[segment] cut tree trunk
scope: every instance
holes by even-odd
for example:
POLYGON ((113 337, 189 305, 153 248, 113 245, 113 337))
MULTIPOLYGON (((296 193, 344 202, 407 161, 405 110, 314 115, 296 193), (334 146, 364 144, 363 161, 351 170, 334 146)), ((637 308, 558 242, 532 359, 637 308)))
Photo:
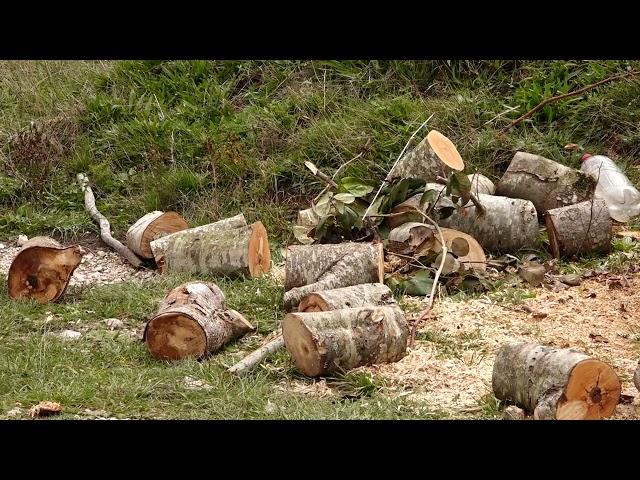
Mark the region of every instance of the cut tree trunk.
POLYGON ((156 358, 164 360, 177 360, 187 358, 201 359, 218 351, 227 343, 256 330, 240 313, 233 310, 226 310, 224 295, 216 285, 208 282, 189 282, 172 290, 167 294, 155 316, 147 323, 144 334, 144 339, 151 354, 156 358))
POLYGON ((399 361, 405 355, 409 331, 402 310, 396 306, 369 307, 352 308, 322 312, 296 313, 287 314, 283 321, 283 334, 285 345, 298 369, 307 376, 314 377, 338 371, 345 371, 361 366, 399 361))
POLYGON ((391 290, 384 283, 369 283, 311 293, 303 297, 300 301, 298 311, 305 312, 326 311, 368 306, 373 306, 392 305, 396 303, 393 297, 391 290))
POLYGON ((408 254, 425 249, 430 249, 435 241, 434 227, 423 223, 413 222, 407 222, 395 228, 389 233, 387 249, 393 253, 408 254))
POLYGON ((286 310, 294 310, 298 305, 302 297, 310 293, 367 283, 384 282, 384 257, 382 244, 369 244, 369 248, 363 249, 359 247, 345 254, 340 258, 313 283, 299 287, 293 288, 284 294, 284 305, 286 310))
POLYGON ((496 191, 496 188, 493 182, 487 177, 478 173, 473 174, 469 174, 468 177, 471 182, 472 187, 470 191, 477 196, 480 194, 494 195, 496 191))
POLYGON ((487 211, 483 217, 476 216, 476 207, 472 205, 465 208, 463 212, 456 211, 449 217, 439 221, 439 225, 461 231, 470 235, 476 239, 485 250, 506 253, 512 253, 524 248, 534 248, 538 243, 538 237, 539 229, 536 210, 532 202, 527 200, 480 194, 478 198, 487 211))
POLYGON ((151 243, 156 261, 161 272, 185 272, 218 275, 257 277, 269 271, 271 262, 271 258, 267 233, 261 222, 257 222, 251 225, 238 228, 222 229, 189 229, 162 238, 151 243))
POLYGON ((445 136, 441 133, 435 130, 431 130, 424 140, 417 145, 414 149, 402 157, 394 168, 388 173, 387 180, 398 178, 418 178, 423 179, 428 182, 435 181, 438 176, 447 177, 453 171, 462 171, 464 168, 464 163, 454 144, 445 136))
POLYGON ((521 152, 517 152, 508 168, 499 182, 496 191, 498 195, 514 198, 519 198, 531 201, 534 205, 540 217, 548 210, 574 204, 590 199, 595 189, 595 181, 590 177, 582 172, 537 155, 521 152))
POLYGON ((591 200, 572 205, 547 211, 545 215, 545 221, 552 253, 556 258, 576 256, 592 252, 607 253, 611 250, 612 224, 605 201, 598 199, 591 200))
POLYGON ((154 240, 173 233, 190 228, 187 223, 177 212, 169 212, 155 211, 146 214, 130 227, 126 235, 127 243, 128 247, 135 253, 142 258, 149 259, 153 258, 153 253, 151 249, 150 243, 154 240))
POLYGON ((358 283, 383 282, 383 267, 384 255, 382 243, 367 243, 345 242, 338 244, 293 245, 287 247, 285 270, 285 291, 314 283, 333 266, 344 257, 360 252, 364 253, 368 259, 367 265, 371 267, 371 273, 364 276, 375 278, 371 280, 364 280, 358 283))
POLYGON ((78 245, 63 247, 56 241, 48 237, 35 237, 24 244, 14 259, 9 269, 7 282, 9 298, 32 298, 41 303, 53 302, 59 299, 66 289, 74 270, 80 265, 84 250, 78 245))
MULTIPOLYGON (((485 253, 481 245, 471 236, 463 232, 452 229, 441 227, 440 229, 446 245, 449 252, 453 253, 457 256, 457 260, 468 270, 485 271, 487 262, 485 253), (463 245, 467 246, 468 251, 464 253, 463 245)), ((433 250, 437 253, 441 251, 440 235, 436 235, 436 240, 433 250)))
POLYGON ((530 343, 512 343, 505 345, 498 351, 494 365, 492 381, 494 394, 499 399, 519 406, 537 419, 599 419, 611 416, 614 412, 621 393, 621 384, 616 374, 610 366, 585 354, 568 349, 557 349, 530 343))

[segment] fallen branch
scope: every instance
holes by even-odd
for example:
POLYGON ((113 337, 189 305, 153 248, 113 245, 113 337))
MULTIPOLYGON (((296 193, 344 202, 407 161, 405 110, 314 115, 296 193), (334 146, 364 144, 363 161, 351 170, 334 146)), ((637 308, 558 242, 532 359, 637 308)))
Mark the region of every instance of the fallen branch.
POLYGON ((610 82, 616 80, 637 75, 640 74, 640 71, 632 71, 624 74, 613 76, 590 85, 586 86, 574 91, 559 95, 544 100, 535 107, 515 120, 503 129, 501 133, 506 132, 516 125, 527 119, 550 103, 569 97, 578 95, 591 89, 610 82))
POLYGON ((330 177, 316 167, 313 163, 309 161, 305 161, 305 166, 311 171, 313 175, 319 178, 324 181, 328 185, 333 188, 338 188, 338 184, 330 177))
POLYGON ((136 268, 139 268, 143 263, 133 252, 120 242, 112 237, 109 221, 97 210, 95 203, 95 198, 91 188, 89 186, 89 178, 84 174, 80 172, 77 176, 78 182, 84 194, 85 210, 89 213, 93 220, 99 224, 100 230, 100 235, 103 242, 112 248, 136 268))
POLYGON ((245 357, 240 361, 228 369, 229 372, 234 374, 241 375, 247 372, 259 364, 269 355, 284 347, 284 341, 281 331, 275 338, 245 357))

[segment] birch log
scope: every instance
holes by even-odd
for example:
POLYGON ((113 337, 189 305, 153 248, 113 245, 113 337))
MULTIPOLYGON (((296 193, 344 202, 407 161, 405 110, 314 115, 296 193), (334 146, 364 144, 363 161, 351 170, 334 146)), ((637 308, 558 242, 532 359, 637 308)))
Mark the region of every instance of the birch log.
POLYGON ((84 250, 78 245, 64 247, 54 240, 48 237, 35 237, 25 243, 14 258, 9 269, 7 283, 9 297, 14 299, 23 298, 32 298, 41 303, 54 302, 62 296, 67 287, 74 270, 80 265, 84 250))
POLYGON ((298 309, 301 312, 325 311, 368 306, 373 306, 392 305, 396 303, 393 297, 391 290, 384 283, 368 283, 358 285, 310 293, 301 298, 298 309))
POLYGON ((314 377, 337 371, 345 371, 361 366, 399 361, 406 353, 409 330, 401 309, 396 306, 350 308, 323 312, 297 313, 287 314, 283 321, 283 334, 285 345, 298 369, 307 376, 314 377))
POLYGON ((190 228, 187 223, 177 212, 169 212, 155 211, 146 214, 130 227, 126 235, 127 243, 128 247, 136 254, 142 258, 149 259, 153 258, 153 253, 151 249, 150 243, 154 240, 163 236, 190 228))
POLYGON ((496 192, 496 187, 492 181, 487 177, 478 173, 467 175, 471 183, 471 192, 477 196, 480 194, 494 195, 496 192))
POLYGON ((229 342, 256 330, 238 311, 226 309, 224 294, 215 284, 206 282, 189 282, 172 290, 167 294, 155 316, 147 323, 144 334, 144 339, 151 354, 156 358, 164 360, 177 360, 187 358, 201 359, 216 352, 229 342))
POLYGON ((611 416, 614 412, 621 393, 621 384, 616 374, 610 366, 583 353, 568 349, 557 349, 530 343, 511 343, 505 345, 498 351, 494 365, 492 381, 494 394, 499 399, 519 406, 537 419, 599 419, 611 416))
POLYGON ((552 253, 556 258, 576 256, 593 252, 606 253, 611 251, 612 225, 606 204, 603 200, 595 199, 591 201, 587 201, 576 204, 547 211, 545 215, 545 222, 552 253))
POLYGON ((497 186, 496 193, 503 196, 528 200, 533 203, 540 217, 549 210, 578 203, 590 199, 596 186, 594 180, 582 172, 537 155, 518 151, 497 186))

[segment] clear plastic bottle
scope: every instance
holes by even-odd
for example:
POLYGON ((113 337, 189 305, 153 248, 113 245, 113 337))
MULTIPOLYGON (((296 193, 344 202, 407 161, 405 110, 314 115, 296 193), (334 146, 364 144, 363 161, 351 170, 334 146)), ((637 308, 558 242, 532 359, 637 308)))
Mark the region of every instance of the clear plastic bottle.
POLYGON ((627 222, 632 218, 640 214, 640 193, 615 163, 610 158, 600 155, 592 155, 587 153, 581 157, 582 165, 581 170, 598 181, 594 196, 603 199, 607 205, 611 218, 619 222, 627 222))

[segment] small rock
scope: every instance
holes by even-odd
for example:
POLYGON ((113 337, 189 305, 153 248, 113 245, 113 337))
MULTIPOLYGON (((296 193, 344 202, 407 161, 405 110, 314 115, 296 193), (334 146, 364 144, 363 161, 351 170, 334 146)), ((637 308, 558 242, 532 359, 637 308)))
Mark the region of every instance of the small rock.
POLYGON ((103 320, 105 323, 110 330, 115 330, 120 329, 124 327, 124 322, 116 318, 111 318, 103 320))
POLYGON ((3 249, 7 247, 2 243, 0 243, 0 249, 3 249))
POLYGON ((609 343, 609 340, 601 335, 600 335, 596 333, 590 333, 589 336, 589 338, 596 342, 601 343, 609 343))
POLYGON ((18 407, 14 407, 14 408, 6 412, 6 415, 11 417, 16 416, 18 416, 22 414, 22 409, 18 407))
POLYGON ((77 331, 69 330, 65 330, 57 334, 60 338, 71 339, 77 339, 81 337, 82 333, 77 331))
POLYGON ((518 274, 522 279, 528 283, 533 286, 539 286, 544 280, 546 270, 544 266, 540 264, 531 264, 526 266, 522 266, 518 268, 518 274))
POLYGON ((96 251, 96 255, 99 257, 104 257, 106 256, 106 252, 101 250, 97 250, 99 251, 96 251))
POLYGON ((56 402, 44 401, 32 407, 29 411, 29 416, 33 418, 37 417, 41 417, 48 416, 61 413, 63 409, 62 405, 56 402))
POLYGON ((505 408, 503 414, 503 419, 508 420, 525 420, 525 414, 524 410, 514 405, 510 405, 505 408))
POLYGON ((572 286, 577 286, 581 285, 582 281, 582 279, 580 275, 574 274, 566 274, 568 275, 563 275, 559 277, 559 281, 567 285, 572 286))
POLYGON ((28 241, 28 237, 25 235, 19 235, 17 239, 17 244, 20 248, 21 247, 28 241))

